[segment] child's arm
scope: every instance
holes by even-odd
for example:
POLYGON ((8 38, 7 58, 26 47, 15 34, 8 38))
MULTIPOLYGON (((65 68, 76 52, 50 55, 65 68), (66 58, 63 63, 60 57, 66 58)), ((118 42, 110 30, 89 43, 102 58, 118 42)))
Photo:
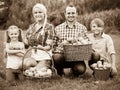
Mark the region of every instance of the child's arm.
POLYGON ((10 47, 8 43, 6 43, 5 51, 9 54, 14 54, 22 52, 20 51, 22 50, 16 50, 10 49, 10 47))
POLYGON ((25 53, 25 47, 24 43, 21 43, 20 47, 21 45, 20 49, 21 47, 21 51, 18 53, 15 54, 18 56, 23 57, 25 53))
POLYGON ((117 73, 116 64, 115 66, 116 62, 116 55, 115 54, 111 54, 111 62, 112 70, 113 72, 111 73, 116 74, 117 73))

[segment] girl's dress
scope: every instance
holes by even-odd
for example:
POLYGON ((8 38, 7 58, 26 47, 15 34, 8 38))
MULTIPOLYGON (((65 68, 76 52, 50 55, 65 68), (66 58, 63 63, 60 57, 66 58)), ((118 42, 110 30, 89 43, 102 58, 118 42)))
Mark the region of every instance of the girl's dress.
MULTIPOLYGON (((19 69, 22 65, 22 57, 12 54, 8 55, 10 54, 7 54, 7 61, 6 68, 17 69, 19 69)), ((23 50, 24 48, 24 43, 20 42, 19 41, 15 47, 10 44, 12 43, 7 43, 10 49, 15 50, 23 50)))

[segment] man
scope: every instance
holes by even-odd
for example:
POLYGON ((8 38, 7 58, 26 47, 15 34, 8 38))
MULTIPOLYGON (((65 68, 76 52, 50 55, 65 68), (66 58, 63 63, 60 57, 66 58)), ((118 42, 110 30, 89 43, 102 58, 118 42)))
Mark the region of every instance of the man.
MULTIPOLYGON (((78 15, 77 11, 75 7, 71 5, 70 5, 66 7, 65 15, 66 21, 63 23, 57 26, 56 25, 55 31, 57 38, 58 36, 59 41, 65 40, 69 40, 67 41, 71 40, 71 41, 78 37, 79 34, 83 36, 85 36, 85 34, 87 31, 86 27, 83 25, 77 22, 77 15, 78 15)), ((61 51, 61 53, 57 53, 53 55, 53 58, 55 63, 55 67, 57 70, 59 75, 62 75, 63 73, 63 68, 71 68, 74 76, 78 75, 77 76, 81 74, 85 73, 86 69, 86 66, 84 61, 73 61, 71 62, 65 61, 64 57, 62 53, 61 51)), ((60 43, 62 42, 57 42, 60 43)), ((59 51, 58 49, 57 51, 59 51)))

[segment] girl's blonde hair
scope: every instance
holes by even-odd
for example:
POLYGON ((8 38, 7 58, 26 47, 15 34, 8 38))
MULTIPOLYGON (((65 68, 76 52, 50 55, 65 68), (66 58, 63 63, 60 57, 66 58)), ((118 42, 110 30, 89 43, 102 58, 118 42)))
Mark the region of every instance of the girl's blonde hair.
POLYGON ((18 29, 19 32, 18 41, 22 42, 23 41, 22 38, 22 30, 15 25, 10 25, 12 26, 9 26, 6 32, 6 42, 9 43, 11 42, 9 41, 11 41, 8 33, 11 31, 9 30, 18 29))

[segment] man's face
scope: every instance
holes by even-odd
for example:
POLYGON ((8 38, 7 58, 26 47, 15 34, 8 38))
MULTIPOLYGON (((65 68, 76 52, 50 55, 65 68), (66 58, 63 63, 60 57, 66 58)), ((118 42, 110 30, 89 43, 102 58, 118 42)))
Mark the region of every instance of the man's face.
POLYGON ((67 7, 66 9, 65 16, 67 21, 70 22, 74 22, 76 19, 77 15, 76 8, 74 7, 67 7))

